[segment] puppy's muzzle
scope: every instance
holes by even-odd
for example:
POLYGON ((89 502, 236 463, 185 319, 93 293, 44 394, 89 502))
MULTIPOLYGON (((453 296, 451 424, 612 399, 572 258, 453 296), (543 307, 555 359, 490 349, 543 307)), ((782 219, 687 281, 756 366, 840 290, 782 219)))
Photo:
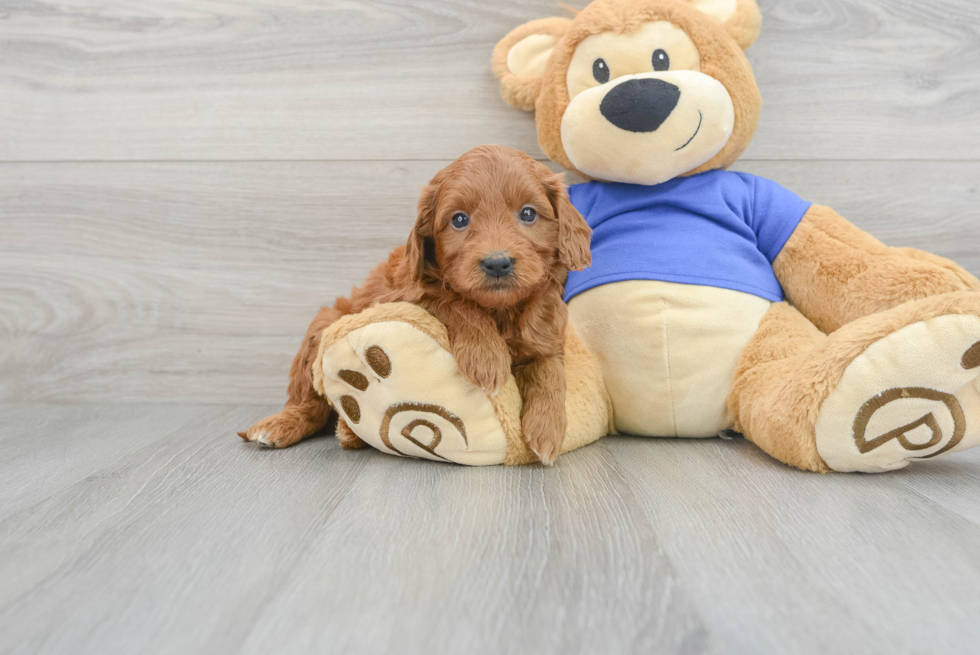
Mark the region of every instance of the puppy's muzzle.
POLYGON ((677 106, 681 93, 679 87, 660 79, 640 78, 623 82, 609 91, 600 103, 600 112, 609 122, 623 130, 642 133, 656 131, 667 119, 677 106))
POLYGON ((514 259, 502 253, 492 253, 481 261, 481 268, 486 276, 493 279, 500 279, 512 276, 514 273, 514 259))

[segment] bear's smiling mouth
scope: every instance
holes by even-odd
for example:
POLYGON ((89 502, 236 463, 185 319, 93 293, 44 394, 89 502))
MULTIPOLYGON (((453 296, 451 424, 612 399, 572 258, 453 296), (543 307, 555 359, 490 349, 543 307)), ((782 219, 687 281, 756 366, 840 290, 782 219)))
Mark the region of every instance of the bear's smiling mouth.
POLYGON ((699 132, 703 122, 703 114, 699 109, 699 123, 694 133, 687 142, 675 150, 675 152, 679 151, 685 148, 692 142, 699 132))

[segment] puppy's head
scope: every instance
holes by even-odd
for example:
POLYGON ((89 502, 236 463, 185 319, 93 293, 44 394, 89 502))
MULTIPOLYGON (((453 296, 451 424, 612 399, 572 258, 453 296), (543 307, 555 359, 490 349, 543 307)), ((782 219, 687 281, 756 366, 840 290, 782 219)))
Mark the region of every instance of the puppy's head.
POLYGON ((407 256, 417 279, 436 280, 485 307, 504 308, 521 301, 549 279, 562 278, 568 269, 579 270, 591 264, 589 227, 570 202, 562 177, 522 152, 497 146, 482 146, 466 153, 436 175, 423 191, 419 204, 418 219, 408 244, 407 256))

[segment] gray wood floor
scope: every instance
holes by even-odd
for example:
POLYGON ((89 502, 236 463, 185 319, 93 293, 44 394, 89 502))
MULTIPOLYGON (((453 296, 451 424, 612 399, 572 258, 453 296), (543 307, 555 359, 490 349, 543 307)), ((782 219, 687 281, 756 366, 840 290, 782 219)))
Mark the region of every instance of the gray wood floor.
MULTIPOLYGON (((469 147, 493 141, 540 156, 532 119, 500 102, 487 60, 495 41, 519 22, 559 12, 552 0, 208 0, 0 0, 0 653, 627 653, 979 653, 980 640, 980 452, 968 452, 886 476, 811 476, 777 465, 746 442, 610 438, 562 458, 556 468, 471 469, 340 450, 331 436, 312 439, 284 452, 257 451, 233 435, 282 401, 288 363, 314 310, 359 281, 410 230, 418 188, 439 168, 469 147)), ((770 177, 816 202, 829 204, 889 244, 924 247, 980 271, 980 4, 972 0, 763 0, 764 35, 749 53, 766 101, 759 133, 737 168, 770 177)))

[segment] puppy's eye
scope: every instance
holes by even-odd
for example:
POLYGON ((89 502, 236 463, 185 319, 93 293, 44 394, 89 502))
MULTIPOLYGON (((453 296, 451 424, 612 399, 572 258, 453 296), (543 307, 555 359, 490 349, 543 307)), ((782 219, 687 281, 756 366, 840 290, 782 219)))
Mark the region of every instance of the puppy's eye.
POLYGON ((519 220, 526 224, 533 224, 537 219, 537 213, 534 208, 529 206, 525 206, 520 210, 519 215, 519 220))
POLYGON ((470 220, 469 216, 462 212, 458 212, 453 215, 451 222, 453 228, 457 230, 462 230, 466 228, 469 224, 470 220))
POLYGON ((652 56, 652 63, 654 71, 667 71, 670 66, 670 60, 668 54, 662 49, 656 49, 652 56))
POLYGON ((610 71, 608 66, 604 59, 598 57, 593 64, 593 75, 595 80, 601 84, 608 82, 610 78, 610 71))

